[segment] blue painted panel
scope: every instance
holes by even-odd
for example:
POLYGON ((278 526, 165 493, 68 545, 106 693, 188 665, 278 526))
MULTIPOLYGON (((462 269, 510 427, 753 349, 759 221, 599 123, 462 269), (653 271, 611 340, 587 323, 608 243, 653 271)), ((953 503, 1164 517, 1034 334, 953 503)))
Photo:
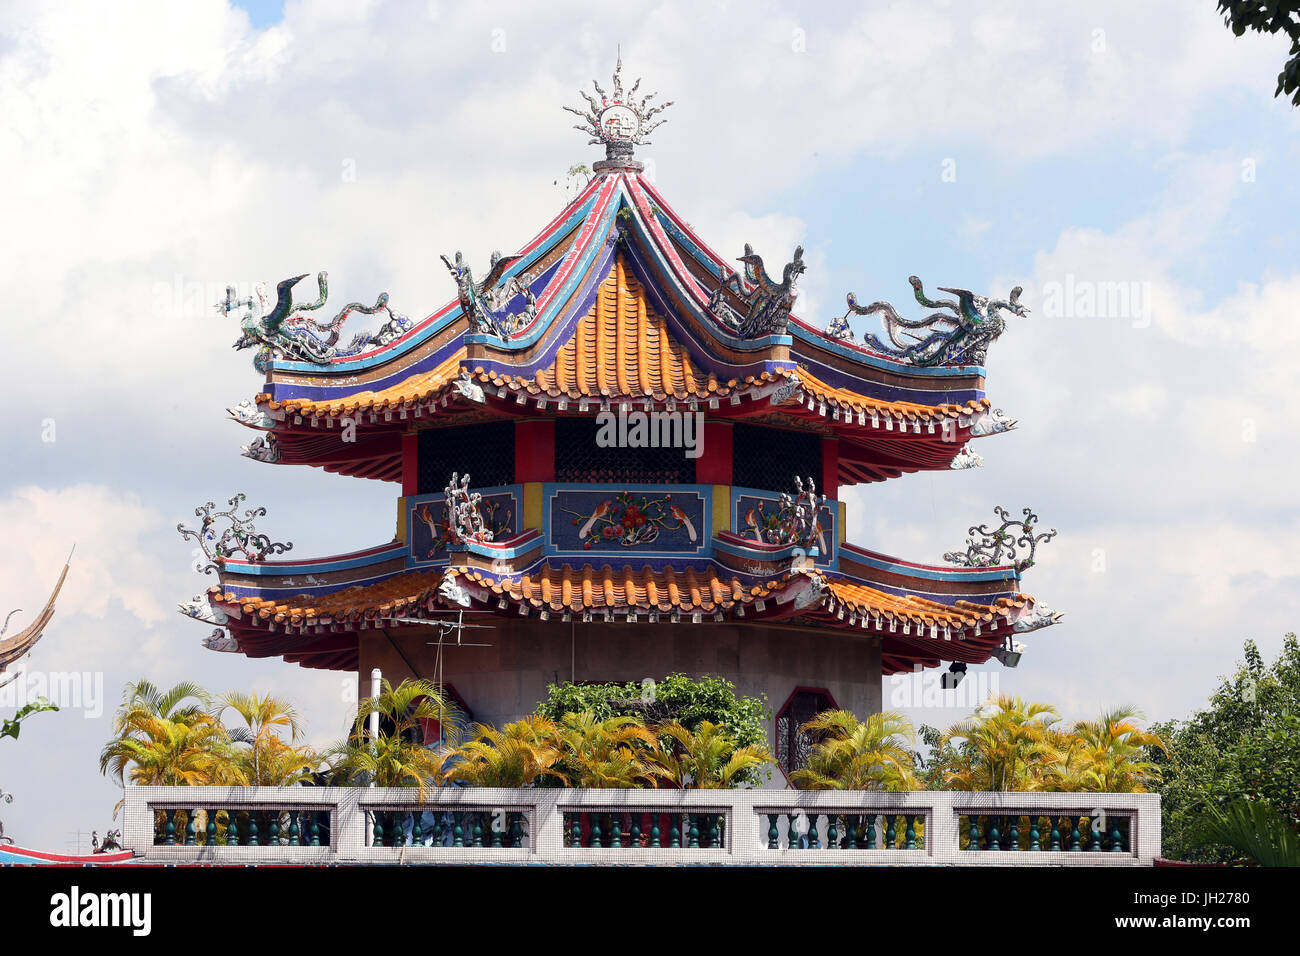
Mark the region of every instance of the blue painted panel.
POLYGON ((547 537, 547 553, 632 558, 679 555, 700 557, 710 551, 712 522, 712 486, 683 485, 549 484, 544 485, 544 533, 547 537))
MULTIPOLYGON (((782 543, 774 527, 782 519, 779 493, 757 489, 732 488, 732 530, 743 537, 769 544, 782 543)), ((816 564, 831 567, 837 567, 838 519, 838 501, 827 500, 819 511, 819 521, 822 529, 814 558, 816 564)))
MULTIPOLYGON (((406 502, 407 522, 408 566, 437 565, 447 563, 450 533, 447 527, 447 511, 443 493, 409 497, 406 502)), ((487 525, 497 540, 520 532, 520 517, 522 513, 522 485, 510 485, 471 490, 483 495, 480 510, 487 525)))

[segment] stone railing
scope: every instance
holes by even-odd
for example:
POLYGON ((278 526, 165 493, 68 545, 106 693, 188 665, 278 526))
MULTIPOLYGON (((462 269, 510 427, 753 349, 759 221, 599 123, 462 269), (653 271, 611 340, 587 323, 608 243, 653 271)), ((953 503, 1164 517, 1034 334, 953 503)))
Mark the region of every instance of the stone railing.
POLYGON ((149 861, 233 863, 460 863, 757 864, 1150 865, 1160 852, 1160 797, 1150 794, 987 793, 742 790, 565 790, 442 788, 431 791, 422 805, 413 790, 346 788, 127 787, 122 845, 149 861))

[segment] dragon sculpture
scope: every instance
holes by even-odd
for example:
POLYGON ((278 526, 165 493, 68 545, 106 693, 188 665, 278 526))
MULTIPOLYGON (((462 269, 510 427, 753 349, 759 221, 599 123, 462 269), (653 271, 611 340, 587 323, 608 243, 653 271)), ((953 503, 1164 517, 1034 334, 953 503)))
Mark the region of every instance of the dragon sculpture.
MULTIPOLYGON (((881 300, 862 307, 853 293, 846 295, 848 309, 843 318, 831 324, 833 328, 846 330, 848 314, 864 315, 882 313, 888 344, 870 332, 864 335, 864 344, 875 350, 918 366, 985 364, 988 346, 1004 332, 1006 323, 999 313, 1005 310, 1024 318, 1029 310, 1018 302, 1023 288, 1016 286, 1006 300, 996 300, 964 290, 940 287, 940 291, 951 293, 958 298, 933 300, 927 297, 920 278, 912 275, 909 279, 917 302, 925 308, 942 310, 916 320, 902 319, 890 303, 881 300)), ((828 329, 827 335, 845 337, 828 329)))
POLYGON ((747 243, 744 248, 744 255, 739 258, 749 290, 743 288, 738 274, 733 272, 725 278, 709 299, 708 310, 725 325, 744 338, 786 334, 792 305, 797 295, 795 284, 806 269, 803 259, 803 246, 796 246, 792 259, 783 269, 782 281, 778 283, 767 274, 762 257, 755 253, 751 245, 747 243), (737 316, 726 302, 724 291, 729 288, 736 292, 747 308, 744 317, 737 316))
POLYGON ((450 529, 459 542, 491 542, 494 536, 483 517, 480 506, 482 499, 481 493, 469 491, 470 474, 466 473, 463 477, 454 472, 445 492, 445 501, 450 529))
POLYGON ((413 328, 412 320, 389 309, 387 293, 381 293, 372 307, 356 301, 349 303, 329 321, 317 321, 304 314, 323 308, 328 295, 327 273, 323 271, 317 274, 318 299, 310 303, 293 303, 293 289, 307 274, 285 279, 278 283, 275 304, 269 308, 264 283, 255 287, 255 296, 238 300, 234 286, 228 286, 226 298, 217 304, 217 310, 227 317, 233 312, 239 313, 242 334, 232 347, 238 350, 257 347, 253 362, 257 371, 265 373, 273 360, 292 360, 324 365, 336 358, 355 356, 370 347, 386 345, 413 328), (354 312, 370 315, 384 312, 388 319, 377 331, 357 333, 349 344, 341 347, 339 342, 343 325, 354 312))
POLYGON ((457 251, 452 262, 445 255, 440 257, 456 283, 459 302, 473 332, 495 335, 507 340, 518 330, 530 325, 536 315, 536 298, 530 287, 531 277, 527 274, 514 277, 503 284, 499 284, 503 274, 520 256, 503 256, 498 250, 491 255, 489 273, 482 282, 475 282, 472 271, 461 252, 457 251), (513 314, 501 315, 507 304, 521 294, 526 302, 521 312, 513 314))

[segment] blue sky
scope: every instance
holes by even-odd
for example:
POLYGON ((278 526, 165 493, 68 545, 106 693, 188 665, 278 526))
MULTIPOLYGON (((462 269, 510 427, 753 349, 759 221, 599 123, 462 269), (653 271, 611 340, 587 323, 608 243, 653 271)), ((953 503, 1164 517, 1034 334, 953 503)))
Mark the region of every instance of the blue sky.
MULTIPOLYGON (((989 395, 1022 426, 977 444, 984 468, 914 476, 849 491, 851 540, 915 561, 936 561, 997 505, 1030 506, 1060 531, 1024 584, 1066 619, 1034 637, 1019 669, 998 672, 1000 690, 1056 703, 1070 719, 1128 702, 1163 720, 1199 706, 1251 637, 1272 654, 1295 624, 1300 577, 1290 401, 1295 377, 1300 112, 1271 96, 1286 43, 1229 34, 1208 0, 1047 5, 1018 1, 733 6, 330 2, 239 5, 210 1, 121 7, 8 3, 0 18, 0 205, 13 227, 0 236, 0 280, 11 305, 0 523, 7 537, 0 608, 38 606, 74 539, 78 555, 55 621, 28 666, 102 675, 107 714, 126 680, 199 678, 214 689, 271 690, 299 701, 318 743, 340 734, 347 718, 343 677, 209 653, 198 645, 207 632, 173 610, 211 581, 193 573, 175 528, 198 504, 243 490, 271 511, 263 525, 305 556, 373 545, 392 535, 396 487, 250 462, 237 453, 249 436, 221 411, 256 391, 260 380, 211 308, 225 286, 326 269, 342 302, 390 291, 395 309, 422 318, 454 294, 437 255, 463 249, 473 262, 524 243, 565 201, 554 181, 572 164, 600 158, 561 111, 594 76, 606 82, 620 43, 627 73, 677 102, 644 154, 663 193, 716 249, 736 255, 747 241, 775 261, 799 241, 809 250, 797 312, 819 323, 843 312, 844 293, 908 305, 907 277, 1001 295, 1020 283, 1033 314, 1012 324, 989 354, 989 395), (1143 315, 1050 315, 1044 292, 1068 278, 1083 284, 1137 283, 1143 315)), ((107 828, 117 793, 94 769, 108 719, 73 708, 36 718, 0 763, 6 829, 26 842, 58 850, 70 831, 107 828)), ((967 712, 957 705, 910 712, 943 725, 967 712)))

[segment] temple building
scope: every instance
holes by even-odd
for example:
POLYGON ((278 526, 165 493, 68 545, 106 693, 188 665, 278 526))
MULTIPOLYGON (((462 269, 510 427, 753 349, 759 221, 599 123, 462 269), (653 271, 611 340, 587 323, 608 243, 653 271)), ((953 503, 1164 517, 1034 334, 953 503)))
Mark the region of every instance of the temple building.
POLYGON ((329 292, 322 272, 312 301, 294 299, 302 275, 240 301, 232 288, 221 309, 242 319, 241 347, 251 348, 266 384, 231 415, 258 434, 244 454, 278 466, 308 466, 395 484, 396 530, 375 529, 381 544, 352 553, 294 560, 251 524, 265 512, 205 507, 196 531, 220 582, 182 610, 218 628, 205 643, 214 650, 360 674, 438 680, 474 719, 500 723, 532 711, 551 681, 639 681, 677 671, 726 677, 744 694, 764 693, 774 712, 771 740, 785 771, 797 760, 799 722, 830 705, 865 714, 881 709, 883 676, 920 668, 944 668, 951 679, 994 658, 1013 667, 1023 650, 1018 638, 1059 618, 1020 588, 1039 542, 1034 514, 972 529, 966 548, 930 565, 888 556, 885 542, 848 542, 843 489, 921 471, 968 467, 980 461, 966 444, 1014 426, 985 395, 985 355, 1006 324, 1001 314, 1025 315, 1016 290, 1004 302, 949 289, 954 298, 931 300, 919 278, 910 280, 923 315, 905 319, 887 301, 861 305, 851 293, 846 314, 824 327, 792 312, 803 263, 799 248, 774 278, 753 248, 735 260, 713 250, 651 184, 634 154, 665 108, 625 91, 618 71, 608 92, 596 84, 576 113, 604 155, 581 192, 514 255, 494 255, 481 280, 460 253, 444 259, 457 297, 421 322, 392 311, 384 294, 371 306, 352 303, 332 319, 313 319, 329 292), (344 343, 341 328, 356 312, 380 317, 384 324, 344 343), (854 336, 850 316, 874 316, 880 329, 854 336), (459 631, 458 620, 491 627, 459 631))

